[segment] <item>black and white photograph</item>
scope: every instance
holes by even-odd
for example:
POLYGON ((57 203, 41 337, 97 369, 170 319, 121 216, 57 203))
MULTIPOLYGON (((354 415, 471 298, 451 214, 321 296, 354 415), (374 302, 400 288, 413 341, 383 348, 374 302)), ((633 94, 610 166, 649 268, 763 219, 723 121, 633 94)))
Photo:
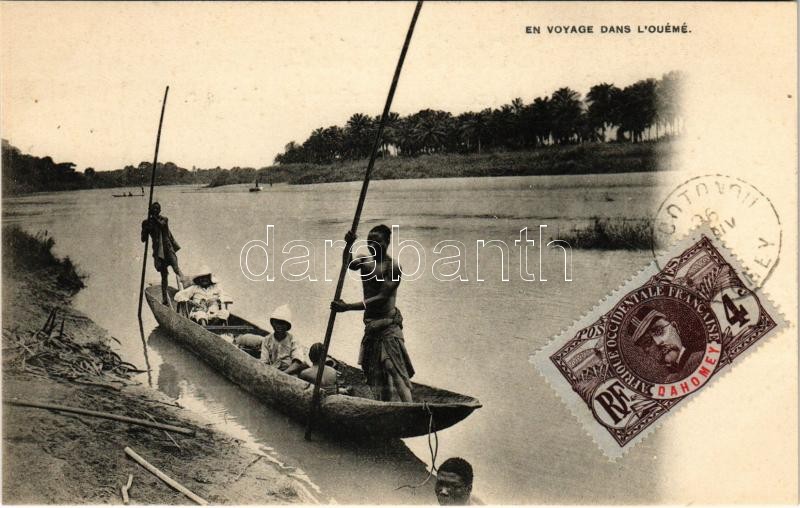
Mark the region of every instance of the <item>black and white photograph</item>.
POLYGON ((2 503, 10 505, 470 505, 793 504, 798 502, 797 5, 792 2, 419 2, 390 2, 29 2, 0 1, 0 131, 2 135, 2 503))

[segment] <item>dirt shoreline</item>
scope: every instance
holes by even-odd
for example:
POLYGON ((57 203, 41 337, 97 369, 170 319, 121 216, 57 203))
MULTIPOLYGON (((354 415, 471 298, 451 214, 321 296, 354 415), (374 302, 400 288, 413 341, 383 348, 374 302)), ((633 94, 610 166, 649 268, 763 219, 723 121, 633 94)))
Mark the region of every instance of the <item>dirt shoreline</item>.
MULTIPOLYGON (((180 407, 166 396, 137 382, 104 373, 91 379, 118 387, 80 384, 67 378, 20 360, 23 350, 60 333, 62 316, 64 320, 63 337, 77 345, 109 342, 108 332, 71 306, 71 292, 60 287, 55 268, 23 269, 8 260, 4 248, 2 313, 3 353, 2 399, 55 404, 106 412, 193 429, 193 436, 111 420, 43 409, 3 404, 3 477, 2 502, 6 504, 122 504, 121 488, 132 473, 133 482, 129 492, 131 504, 192 504, 191 500, 171 488, 127 456, 123 448, 129 447, 169 476, 211 504, 310 504, 318 502, 303 485, 266 458, 237 439, 210 428, 200 416, 180 407), (49 335, 40 332, 52 308, 59 309, 55 328, 49 335)), ((57 367, 57 357, 46 367, 57 367)))

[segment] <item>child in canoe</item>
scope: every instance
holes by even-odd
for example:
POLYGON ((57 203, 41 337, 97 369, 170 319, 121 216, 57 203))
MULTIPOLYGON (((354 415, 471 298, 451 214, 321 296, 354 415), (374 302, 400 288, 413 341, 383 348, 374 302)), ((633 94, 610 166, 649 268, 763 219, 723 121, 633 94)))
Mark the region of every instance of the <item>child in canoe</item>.
MULTIPOLYGON (((323 347, 323 344, 319 343, 314 343, 309 350, 309 359, 312 363, 312 367, 302 370, 299 374, 300 378, 312 384, 316 382, 316 378, 319 370, 323 347)), ((325 364, 323 372, 322 383, 322 387, 331 387, 337 385, 337 371, 333 368, 325 364)))
POLYGON ((270 317, 270 323, 274 331, 263 337, 252 334, 242 334, 235 339, 234 343, 243 348, 252 348, 256 343, 260 343, 260 360, 264 363, 291 375, 295 375, 309 366, 304 361, 304 353, 303 348, 289 331, 292 326, 291 322, 292 318, 288 305, 282 305, 275 310, 270 317))

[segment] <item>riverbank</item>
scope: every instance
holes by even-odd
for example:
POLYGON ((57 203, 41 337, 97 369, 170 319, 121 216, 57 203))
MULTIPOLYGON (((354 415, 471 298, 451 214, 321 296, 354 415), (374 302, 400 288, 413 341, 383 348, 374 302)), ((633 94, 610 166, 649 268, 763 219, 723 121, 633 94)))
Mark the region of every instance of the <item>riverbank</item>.
MULTIPOLYGON (((514 151, 477 154, 432 154, 413 157, 389 157, 376 159, 372 179, 394 179, 552 175, 567 175, 651 172, 670 168, 670 157, 674 149, 674 141, 659 141, 639 143, 586 143, 578 145, 548 146, 526 151, 514 151)), ((282 177, 286 171, 289 184, 307 184, 362 180, 367 160, 352 160, 323 165, 311 164, 288 164, 264 169, 268 173, 272 169, 279 169, 282 177)))
MULTIPOLYGON (((372 178, 376 180, 436 178, 550 175, 570 175, 651 172, 671 169, 670 158, 675 149, 676 140, 665 139, 638 143, 585 143, 577 145, 552 145, 529 150, 489 152, 464 154, 426 154, 410 157, 390 156, 376 159, 372 178)), ((156 172, 156 186, 190 184, 213 188, 261 181, 261 185, 285 183, 296 185, 353 181, 361 181, 368 159, 355 159, 322 164, 298 163, 275 165, 259 168, 221 168, 191 171, 167 163, 156 172)), ((95 172, 91 180, 64 189, 20 184, 11 179, 4 191, 8 196, 30 194, 36 192, 70 190, 93 188, 118 188, 127 193, 149 181, 150 170, 146 163, 138 169, 95 172)), ((10 174, 3 177, 10 180, 10 174)))
POLYGON ((130 497, 132 504, 185 504, 191 502, 128 457, 124 451, 127 446, 189 490, 213 504, 262 504, 315 503, 315 499, 302 485, 282 471, 265 456, 236 439, 211 428, 202 417, 183 408, 159 392, 148 388, 131 375, 136 368, 112 353, 108 333, 70 305, 72 298, 80 289, 73 281, 83 281, 79 270, 67 261, 44 255, 52 248, 53 240, 3 228, 3 292, 3 401, 46 403, 92 410, 180 427, 188 430, 191 435, 113 420, 3 403, 3 501, 8 504, 121 504, 120 487, 133 475, 130 497), (30 245, 39 245, 38 256, 28 256, 30 245), (55 319, 49 318, 55 308, 55 319))

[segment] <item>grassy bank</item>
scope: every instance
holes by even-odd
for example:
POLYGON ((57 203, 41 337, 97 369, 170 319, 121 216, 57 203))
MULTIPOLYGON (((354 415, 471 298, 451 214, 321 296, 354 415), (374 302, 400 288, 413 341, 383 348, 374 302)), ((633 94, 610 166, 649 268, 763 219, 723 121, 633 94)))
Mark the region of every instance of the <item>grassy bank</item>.
POLYGON ((76 292, 84 287, 85 275, 81 274, 69 257, 57 258, 52 251, 56 241, 45 230, 32 235, 15 226, 11 227, 4 228, 2 232, 3 266, 4 278, 8 269, 35 272, 54 278, 58 286, 71 292, 76 292))
MULTIPOLYGON (((647 143, 587 143, 579 145, 550 146, 531 151, 521 151, 475 154, 435 154, 412 157, 387 157, 376 160, 373 179, 441 178, 462 177, 549 175, 562 174, 595 174, 655 171, 669 169, 668 159, 673 149, 673 143, 666 141, 647 143)), ((275 170, 275 181, 280 181, 285 177, 290 184, 304 184, 362 180, 368 160, 354 160, 325 165, 307 164, 289 164, 268 168, 264 171, 275 170)))
POLYGON ((587 227, 577 228, 561 234, 560 238, 570 244, 574 249, 620 250, 640 250, 651 249, 655 243, 652 220, 644 219, 640 220, 626 219, 603 219, 595 218, 593 223, 587 227))

